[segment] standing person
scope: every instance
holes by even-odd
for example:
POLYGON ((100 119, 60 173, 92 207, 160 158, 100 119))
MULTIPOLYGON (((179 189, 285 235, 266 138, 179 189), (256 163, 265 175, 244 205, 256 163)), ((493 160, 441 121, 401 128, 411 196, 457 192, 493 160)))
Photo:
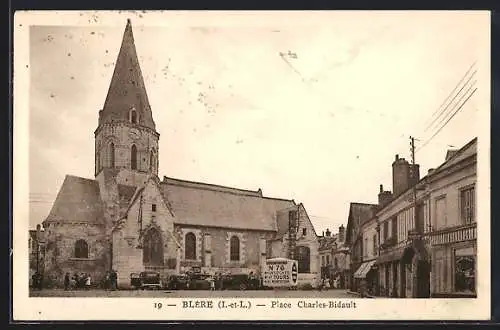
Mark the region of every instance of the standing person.
POLYGON ((79 288, 79 275, 75 272, 73 277, 74 283, 74 288, 77 289, 79 288))
POLYGON ((212 277, 210 277, 210 287, 211 291, 215 291, 215 279, 212 277))
POLYGON ((364 279, 361 280, 360 289, 360 294, 362 298, 367 297, 367 281, 364 279))
POLYGON ((37 281, 38 289, 41 290, 42 290, 43 286, 43 276, 39 273, 37 273, 37 281))
POLYGON ((88 291, 90 289, 91 285, 91 278, 90 274, 88 275, 87 275, 85 283, 85 287, 88 291))
POLYGON ((107 291, 110 287, 110 274, 108 270, 105 275, 104 284, 104 289, 107 291))
POLYGON ((112 270, 111 273, 111 283, 112 289, 114 292, 117 288, 117 274, 115 270, 112 270))
POLYGON ((325 278, 324 283, 324 288, 325 290, 329 290, 330 289, 330 285, 329 278, 325 278))
POLYGON ((66 272, 64 279, 64 289, 65 291, 69 290, 70 284, 70 276, 69 272, 66 272))

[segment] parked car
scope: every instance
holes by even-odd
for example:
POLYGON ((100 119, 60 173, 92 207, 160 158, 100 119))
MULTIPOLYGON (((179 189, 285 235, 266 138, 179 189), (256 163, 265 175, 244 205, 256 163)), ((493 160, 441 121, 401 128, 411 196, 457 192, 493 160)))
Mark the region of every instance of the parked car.
POLYGON ((130 276, 130 284, 133 289, 138 289, 142 287, 142 283, 141 278, 139 273, 131 273, 130 276))
POLYGON ((187 285, 189 278, 188 276, 184 274, 180 274, 180 275, 171 275, 168 281, 167 288, 171 290, 183 290, 187 289, 187 285))
POLYGON ((205 274, 198 274, 194 273, 189 275, 189 289, 192 290, 209 290, 210 288, 210 283, 209 279, 211 278, 211 275, 205 274))
POLYGON ((162 283, 160 273, 148 271, 149 272, 133 273, 130 274, 130 282, 131 286, 135 289, 162 289, 162 283))
POLYGON ((159 272, 154 272, 148 271, 150 272, 142 272, 140 273, 141 283, 141 288, 144 289, 160 289, 162 288, 162 284, 161 277, 159 272))
POLYGON ((234 290, 234 289, 241 290, 258 290, 260 287, 260 281, 257 277, 251 276, 247 274, 233 274, 229 275, 223 275, 223 289, 234 290))

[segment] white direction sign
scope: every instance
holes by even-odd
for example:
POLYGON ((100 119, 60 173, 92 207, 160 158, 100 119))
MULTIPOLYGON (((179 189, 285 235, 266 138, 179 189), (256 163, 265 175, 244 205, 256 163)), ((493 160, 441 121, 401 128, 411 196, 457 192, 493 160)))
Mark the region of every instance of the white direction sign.
POLYGON ((293 260, 284 258, 275 258, 273 259, 267 259, 265 265, 263 283, 264 286, 271 287, 285 287, 296 286, 298 282, 298 264, 297 260, 293 260))

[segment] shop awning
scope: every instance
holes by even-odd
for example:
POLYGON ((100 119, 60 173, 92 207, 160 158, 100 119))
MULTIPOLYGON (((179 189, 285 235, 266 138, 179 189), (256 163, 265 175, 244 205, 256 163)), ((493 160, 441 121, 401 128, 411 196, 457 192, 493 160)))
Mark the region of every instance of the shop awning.
POLYGON ((372 268, 374 265, 376 261, 377 260, 371 260, 373 261, 366 262, 362 264, 354 274, 354 278, 359 278, 357 279, 365 278, 368 273, 372 268))

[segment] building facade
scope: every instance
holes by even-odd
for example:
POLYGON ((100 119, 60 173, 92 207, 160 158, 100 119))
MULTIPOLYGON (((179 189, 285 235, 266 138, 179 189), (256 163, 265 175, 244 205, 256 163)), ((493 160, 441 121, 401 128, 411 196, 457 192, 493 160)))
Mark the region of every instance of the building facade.
POLYGON ((365 249, 363 255, 370 260, 377 271, 378 287, 375 291, 381 296, 411 298, 440 297, 475 297, 476 288, 475 280, 477 247, 476 238, 475 186, 476 178, 476 150, 477 140, 475 139, 459 150, 449 151, 443 164, 429 172, 424 178, 420 179, 418 167, 397 156, 393 164, 393 180, 394 192, 386 191, 380 185, 379 201, 376 212, 371 219, 362 225, 362 235, 365 249))
POLYGON ((348 248, 345 244, 345 229, 344 225, 341 225, 338 230, 337 234, 333 235, 328 228, 318 239, 319 243, 319 253, 321 265, 321 278, 324 279, 333 281, 337 284, 337 288, 346 288, 348 282, 350 266, 349 261, 349 252, 348 248))
POLYGON ((185 272, 195 268, 208 273, 258 273, 265 259, 273 257, 291 257, 299 261, 299 282, 315 285, 319 272, 319 261, 317 235, 304 207, 292 200, 266 197, 261 190, 247 190, 158 176, 159 134, 156 128, 139 64, 130 21, 128 21, 103 109, 99 111, 98 126, 94 133, 95 143, 95 179, 90 179, 67 175, 49 214, 43 223, 45 242, 44 280, 62 286, 64 273, 84 272, 91 275, 96 283, 103 279, 107 271, 116 270, 120 287, 129 286, 130 274, 148 270, 158 271, 163 276, 185 272))
POLYGON ((425 224, 431 229, 427 231, 425 238, 427 243, 431 248, 432 267, 431 272, 431 297, 476 297, 477 247, 476 187, 477 177, 477 140, 476 138, 462 148, 447 155, 445 163, 432 171, 428 176, 429 221, 425 224))
POLYGON ((350 203, 348 222, 346 229, 346 239, 345 246, 348 247, 349 255, 349 267, 348 288, 355 293, 359 291, 361 282, 364 278, 359 275, 362 269, 369 264, 364 263, 363 255, 365 250, 363 233, 362 229, 364 224, 372 219, 377 209, 377 204, 357 203, 350 203))

